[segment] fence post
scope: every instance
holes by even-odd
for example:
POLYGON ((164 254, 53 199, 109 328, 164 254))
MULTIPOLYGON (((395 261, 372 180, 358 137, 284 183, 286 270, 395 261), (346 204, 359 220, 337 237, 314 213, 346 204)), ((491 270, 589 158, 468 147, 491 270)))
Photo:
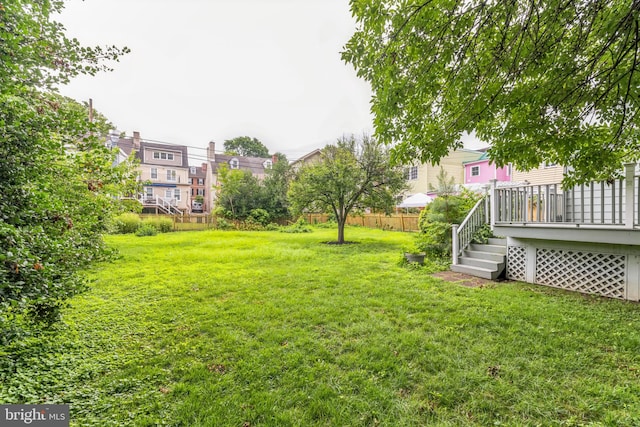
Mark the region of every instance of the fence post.
POLYGON ((457 266, 458 262, 458 250, 459 252, 458 243, 458 224, 452 224, 452 264, 457 266))
POLYGON ((632 229, 634 228, 634 208, 635 204, 634 195, 634 179, 636 163, 624 163, 625 173, 625 228, 632 229))

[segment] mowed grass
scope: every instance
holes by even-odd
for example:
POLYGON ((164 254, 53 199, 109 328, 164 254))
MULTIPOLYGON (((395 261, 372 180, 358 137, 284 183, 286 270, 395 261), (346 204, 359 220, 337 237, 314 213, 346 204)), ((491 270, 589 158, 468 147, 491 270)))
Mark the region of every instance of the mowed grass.
POLYGON ((501 283, 481 288, 469 288, 430 277, 429 271, 400 264, 402 248, 413 241, 410 234, 350 227, 346 238, 359 243, 341 246, 324 244, 335 238, 336 231, 318 229, 309 234, 287 234, 275 232, 183 232, 148 237, 110 236, 107 241, 121 253, 116 262, 95 267, 91 292, 74 299, 64 318, 65 326, 53 337, 36 339, 10 351, 17 354, 0 383, 0 401, 70 402, 72 426, 170 426, 490 426, 626 426, 640 425, 640 305, 586 296, 518 283, 501 283))

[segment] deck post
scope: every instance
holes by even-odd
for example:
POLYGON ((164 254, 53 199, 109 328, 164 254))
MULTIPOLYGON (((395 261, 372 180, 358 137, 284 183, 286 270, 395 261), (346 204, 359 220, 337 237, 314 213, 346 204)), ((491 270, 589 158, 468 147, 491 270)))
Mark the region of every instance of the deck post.
POLYGON ((490 227, 491 231, 494 231, 495 224, 498 213, 497 205, 498 201, 496 189, 497 183, 497 179, 490 179, 490 195, 489 199, 490 203, 490 227))
POLYGON ((634 195, 634 182, 635 168, 636 164, 634 163, 624 163, 625 173, 625 228, 632 229, 634 228, 634 208, 635 204, 634 195))
POLYGON ((459 250, 458 243, 458 224, 452 224, 452 262, 453 266, 458 264, 458 254, 459 250))

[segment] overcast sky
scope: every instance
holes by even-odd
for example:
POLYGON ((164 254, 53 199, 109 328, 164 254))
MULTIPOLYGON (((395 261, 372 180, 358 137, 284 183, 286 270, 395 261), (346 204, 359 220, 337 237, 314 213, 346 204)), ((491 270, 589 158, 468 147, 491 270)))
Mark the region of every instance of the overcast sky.
MULTIPOLYGON (((221 151, 224 140, 245 135, 258 138, 273 152, 279 151, 294 159, 334 141, 343 134, 372 132, 372 120, 369 110, 370 90, 367 83, 357 78, 355 70, 340 59, 340 52, 356 27, 345 0, 71 0, 57 19, 65 25, 68 35, 77 38, 85 45, 101 45, 112 44, 129 47, 131 52, 114 65, 115 71, 92 77, 79 77, 61 89, 62 93, 79 101, 93 100, 93 106, 128 135, 139 130, 143 139, 157 140, 204 148, 211 139, 221 151)), ((190 154, 203 155, 204 151, 192 150, 190 154)))

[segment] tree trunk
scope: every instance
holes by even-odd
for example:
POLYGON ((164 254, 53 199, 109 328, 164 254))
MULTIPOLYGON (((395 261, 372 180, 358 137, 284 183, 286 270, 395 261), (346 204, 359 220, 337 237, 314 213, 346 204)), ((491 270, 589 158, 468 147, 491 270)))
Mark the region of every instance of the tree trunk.
POLYGON ((344 230, 346 221, 346 217, 343 218, 339 217, 337 218, 338 226, 338 238, 337 243, 340 244, 344 244, 345 240, 344 239, 344 230))

